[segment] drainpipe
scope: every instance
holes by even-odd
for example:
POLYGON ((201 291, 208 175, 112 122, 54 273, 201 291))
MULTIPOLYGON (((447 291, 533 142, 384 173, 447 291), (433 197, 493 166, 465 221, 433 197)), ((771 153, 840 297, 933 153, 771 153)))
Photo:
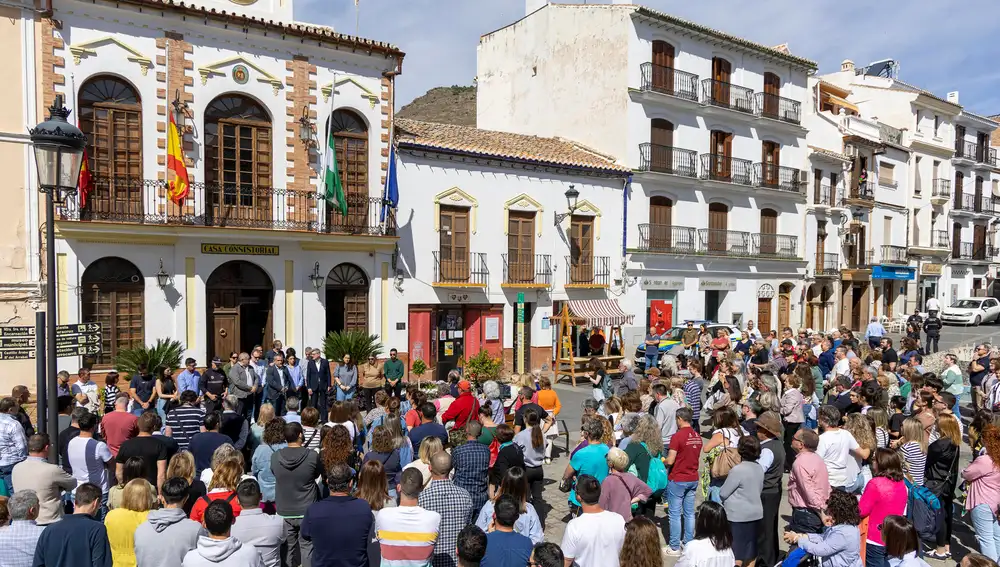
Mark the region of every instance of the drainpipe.
POLYGON ((625 180, 623 188, 623 206, 622 229, 622 252, 623 262, 626 255, 627 245, 628 210, 629 194, 631 190, 632 174, 628 174, 625 180))

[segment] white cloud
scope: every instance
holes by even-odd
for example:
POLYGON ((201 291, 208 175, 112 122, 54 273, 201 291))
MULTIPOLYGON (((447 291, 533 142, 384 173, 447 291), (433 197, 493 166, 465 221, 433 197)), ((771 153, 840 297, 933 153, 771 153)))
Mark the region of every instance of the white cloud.
MULTIPOLYGON (((937 0, 808 0, 771 0, 767 2, 716 0, 681 2, 674 0, 645 0, 644 5, 770 46, 788 42, 792 53, 818 61, 821 73, 837 70, 842 59, 852 59, 859 65, 889 57, 901 62, 901 79, 941 95, 958 89, 962 103, 975 112, 986 114, 1000 113, 995 61, 1000 60, 1000 43, 995 40, 1000 30, 1000 3, 995 0, 963 0, 954 3, 937 0)), ((360 0, 360 36, 394 43, 407 53, 398 86, 397 104, 401 106, 434 86, 470 85, 476 73, 476 49, 480 36, 516 21, 525 14, 523 0, 360 0)), ((339 0, 333 7, 330 0, 296 0, 296 19, 333 26, 343 33, 355 34, 355 9, 351 0, 339 0)))

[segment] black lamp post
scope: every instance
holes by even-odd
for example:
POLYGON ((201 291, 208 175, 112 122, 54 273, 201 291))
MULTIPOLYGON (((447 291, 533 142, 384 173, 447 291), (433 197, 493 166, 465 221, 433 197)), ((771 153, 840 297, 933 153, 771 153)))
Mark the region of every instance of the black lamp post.
POLYGON ((56 462, 58 447, 53 438, 58 431, 56 328, 56 274, 54 234, 55 202, 63 202, 64 197, 76 193, 87 138, 81 130, 66 120, 71 112, 63 106, 63 95, 56 95, 47 120, 29 131, 34 150, 40 192, 46 195, 46 339, 47 387, 48 391, 46 412, 47 430, 53 441, 50 445, 50 462, 56 462))
POLYGON ((564 194, 567 200, 568 209, 568 213, 555 213, 555 224, 559 226, 565 218, 574 214, 578 207, 579 191, 575 189, 574 185, 571 184, 564 194))

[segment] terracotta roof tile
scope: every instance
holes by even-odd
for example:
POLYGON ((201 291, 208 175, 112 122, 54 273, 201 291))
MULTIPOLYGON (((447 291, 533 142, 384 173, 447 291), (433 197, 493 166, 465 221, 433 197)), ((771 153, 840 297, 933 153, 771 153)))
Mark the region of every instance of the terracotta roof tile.
POLYGON ((815 146, 809 145, 808 147, 815 153, 822 155, 829 158, 841 161, 848 162, 852 160, 849 157, 843 154, 815 146))
POLYGON ((614 158, 574 142, 556 137, 543 137, 482 129, 466 126, 434 123, 408 119, 397 118, 394 122, 398 141, 403 144, 434 149, 468 153, 505 159, 526 160, 557 166, 587 168, 624 173, 630 172, 628 168, 617 164, 614 158))

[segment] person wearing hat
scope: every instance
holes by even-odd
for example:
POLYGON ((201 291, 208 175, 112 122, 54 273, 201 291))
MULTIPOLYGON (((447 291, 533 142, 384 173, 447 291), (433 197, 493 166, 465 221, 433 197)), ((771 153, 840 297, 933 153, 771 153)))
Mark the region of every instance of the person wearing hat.
POLYGON ((782 424, 778 412, 766 411, 757 418, 756 436, 760 441, 761 453, 758 462, 764 471, 763 489, 761 495, 761 502, 763 510, 763 517, 758 534, 757 550, 761 559, 761 565, 773 565, 777 563, 778 547, 778 529, 779 509, 782 497, 782 479, 785 462, 785 453, 782 440, 783 436, 782 424))
POLYGON ((446 424, 451 421, 454 421, 453 429, 463 429, 468 421, 478 421, 479 403, 475 396, 472 393, 472 384, 467 380, 463 379, 458 382, 459 395, 450 405, 441 417, 442 424, 446 424))
POLYGON ((204 394, 204 399, 203 403, 206 413, 222 410, 222 400, 226 393, 228 385, 228 379, 221 369, 222 361, 217 355, 211 362, 211 367, 202 374, 200 381, 200 389, 204 394))

